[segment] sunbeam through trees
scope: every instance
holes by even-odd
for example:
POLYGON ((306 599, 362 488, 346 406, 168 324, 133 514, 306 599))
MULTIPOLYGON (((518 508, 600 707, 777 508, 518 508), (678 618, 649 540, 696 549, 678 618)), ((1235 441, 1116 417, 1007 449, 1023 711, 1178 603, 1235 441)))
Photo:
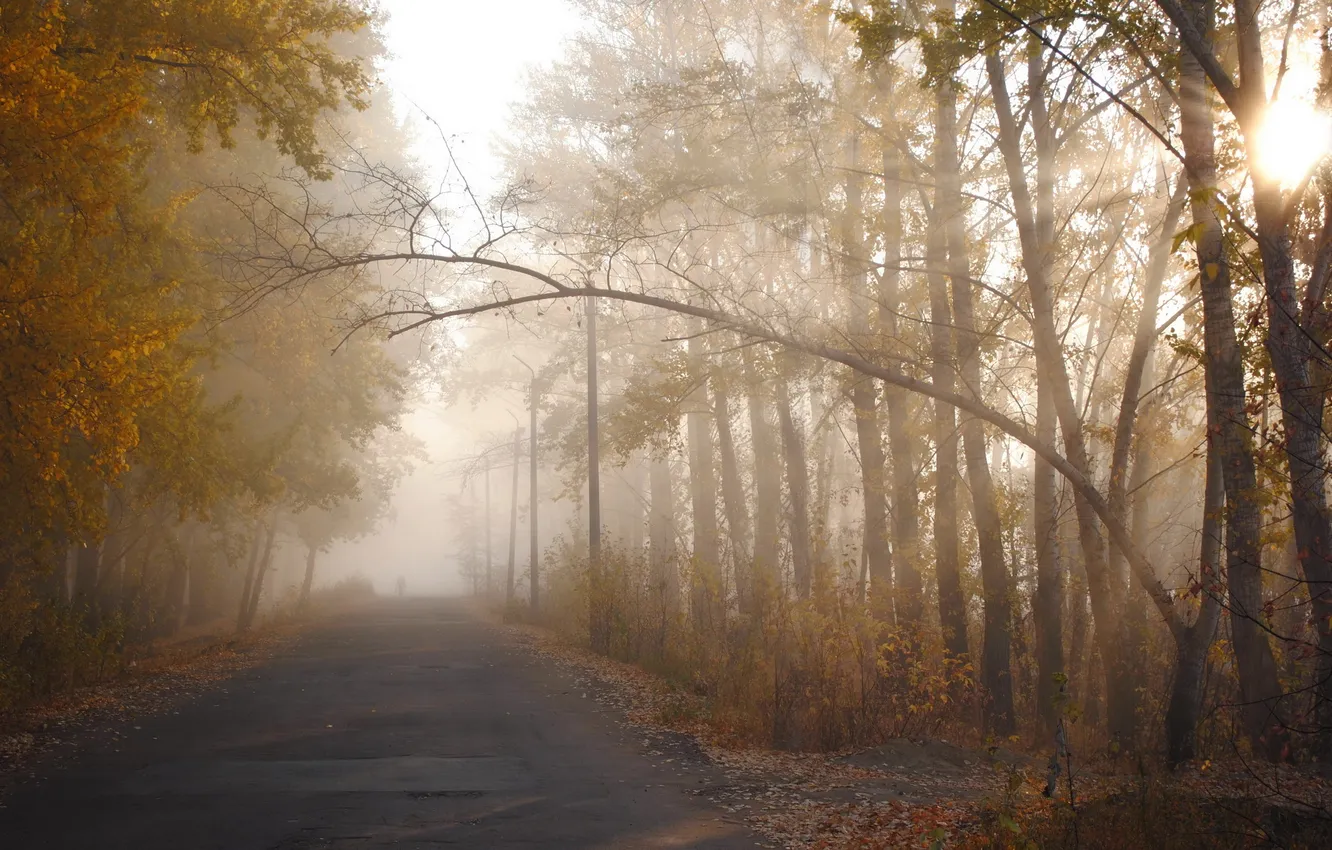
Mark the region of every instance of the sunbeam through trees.
MULTIPOLYGON (((1314 847, 1332 839, 1332 524, 1328 468, 1332 317, 1332 2, 1185 0, 552 0, 572 22, 545 62, 514 54, 477 58, 474 80, 442 75, 440 92, 487 87, 485 63, 526 68, 479 155, 466 112, 412 101, 395 60, 394 15, 420 15, 425 0, 282 0, 274 3, 29 0, 0 8, 0 382, 5 386, 0 573, 0 719, 16 729, 56 696, 127 677, 130 666, 213 636, 331 628, 328 612, 377 611, 371 589, 418 597, 447 588, 544 668, 594 680, 629 724, 687 738, 731 779, 703 794, 767 839, 792 847, 1314 847), (795 796, 731 805, 757 776, 795 796), (930 759, 957 782, 939 791, 930 759)), ((441 52, 473 26, 506 29, 433 5, 441 52)))

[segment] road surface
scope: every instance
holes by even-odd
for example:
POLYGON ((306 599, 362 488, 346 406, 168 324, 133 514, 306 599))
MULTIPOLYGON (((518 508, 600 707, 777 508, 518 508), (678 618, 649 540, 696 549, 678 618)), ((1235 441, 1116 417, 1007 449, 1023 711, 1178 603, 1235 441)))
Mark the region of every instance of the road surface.
POLYGON ((688 769, 644 755, 641 740, 562 673, 507 641, 501 629, 477 619, 460 600, 410 599, 380 600, 352 614, 317 625, 277 657, 205 692, 164 715, 133 720, 121 742, 93 747, 43 781, 14 791, 0 811, 0 848, 58 850, 350 850, 362 848, 753 848, 759 843, 740 824, 693 791, 709 780, 705 766, 688 769))

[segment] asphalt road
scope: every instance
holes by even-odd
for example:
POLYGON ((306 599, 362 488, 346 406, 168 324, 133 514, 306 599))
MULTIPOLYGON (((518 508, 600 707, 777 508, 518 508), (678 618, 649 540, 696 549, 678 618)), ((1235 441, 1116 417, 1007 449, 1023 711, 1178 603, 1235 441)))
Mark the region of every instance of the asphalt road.
POLYGON ((103 850, 295 850, 370 848, 751 848, 759 845, 753 835, 693 791, 709 780, 706 766, 686 768, 645 755, 641 740, 561 672, 508 642, 500 629, 469 614, 461 600, 381 600, 355 613, 314 627, 287 651, 163 715, 131 721, 121 742, 91 747, 49 778, 13 792, 0 812, 0 849, 103 850))

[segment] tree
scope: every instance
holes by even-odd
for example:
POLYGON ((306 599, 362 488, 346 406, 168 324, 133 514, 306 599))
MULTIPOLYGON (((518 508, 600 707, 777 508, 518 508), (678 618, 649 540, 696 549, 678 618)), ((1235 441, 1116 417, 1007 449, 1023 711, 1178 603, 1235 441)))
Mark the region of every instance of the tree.
POLYGON ((32 1, 6 5, 3 43, 5 106, 5 223, 0 231, 6 328, 0 356, 7 364, 4 391, 12 406, 0 458, 6 501, 7 571, 46 533, 73 540, 103 527, 103 488, 122 474, 139 437, 137 413, 182 392, 190 363, 172 347, 197 316, 174 295, 193 272, 186 235, 172 227, 176 202, 151 203, 139 189, 149 139, 163 123, 182 134, 190 150, 201 151, 210 132, 227 146, 242 116, 252 116, 260 135, 272 136, 280 150, 314 173, 327 172, 314 132, 318 114, 341 104, 363 105, 370 78, 357 58, 338 56, 329 43, 335 35, 367 26, 369 16, 353 4, 312 0, 255 6, 240 4, 70 4, 32 1))
MULTIPOLYGON (((507 151, 514 184, 491 207, 471 197, 483 236, 467 246, 434 195, 381 170, 357 190, 393 198, 345 221, 321 213, 295 227, 272 226, 263 198, 252 210, 265 250, 246 258, 247 284, 269 294, 396 263, 421 268, 423 285, 357 303, 347 327, 403 334, 437 323, 524 323, 547 334, 559 381, 600 383, 584 419, 565 404, 545 427, 565 448, 565 492, 576 493, 601 470, 599 422, 622 457, 687 438, 689 511, 696 580, 688 613, 697 644, 800 633, 764 646, 774 670, 812 662, 817 616, 858 611, 875 648, 842 668, 864 671, 912 653, 979 661, 987 730, 1001 735, 1056 723, 1060 676, 1071 678, 1073 699, 1106 699, 1106 742, 1116 751, 1137 745, 1149 635, 1172 647, 1146 674, 1175 688, 1165 720, 1172 759, 1193 753, 1201 670, 1219 626, 1231 637, 1241 678, 1236 693, 1252 740, 1274 757, 1286 754, 1286 710, 1316 702, 1279 687, 1270 586, 1287 580, 1258 560, 1288 487, 1303 579, 1296 607, 1320 612, 1320 488, 1310 462, 1324 449, 1312 421, 1321 299, 1320 199, 1261 179, 1253 195, 1221 196, 1215 185, 1244 185, 1253 166, 1231 152, 1202 95, 1216 88, 1249 144, 1254 111, 1267 102, 1260 49, 1298 28, 1294 4, 1281 4, 1292 27, 1272 26, 1273 10, 1237 27, 1242 81, 1227 84, 1224 45, 1188 42, 1220 35, 1162 2, 1107 10, 1083 3, 860 4, 838 15, 819 5, 800 17, 767 3, 737 5, 696 21, 681 3, 587 5, 594 29, 533 88, 507 151), (550 318, 551 306, 575 298, 601 301, 634 352, 571 371, 587 338, 550 318), (829 568, 833 539, 856 539, 870 578, 868 603, 829 568), (1270 362, 1281 404, 1282 464, 1266 463, 1264 377, 1270 362), (399 246, 360 245, 338 229, 349 224, 408 235, 399 246), (830 512, 839 462, 860 464, 843 512, 830 512), (1080 651, 1089 601, 1098 660, 1085 674, 1080 651), (1191 290, 1192 264, 1174 259, 1184 241, 1194 242, 1201 290, 1191 290), (1177 77, 1166 19, 1178 26, 1187 51, 1177 77), (731 411, 741 367, 749 416, 731 411), (1255 329, 1269 340, 1265 355, 1246 344, 1255 329), (1215 563, 1218 535, 1227 540, 1226 570, 1215 563), (1312 278, 1302 293, 1290 280, 1306 266, 1312 278), (1257 255, 1235 240, 1253 233, 1257 255), (1194 223, 1178 233, 1186 203, 1194 223)), ((676 495, 666 452, 650 468, 652 581, 671 610, 676 495)), ((604 584, 624 587, 625 575, 602 576, 597 485, 589 487, 594 612, 604 584)), ((1318 664, 1294 657, 1305 637, 1297 624, 1278 636, 1287 666, 1312 685, 1318 664)), ((593 645, 608 647, 594 621, 593 645)))

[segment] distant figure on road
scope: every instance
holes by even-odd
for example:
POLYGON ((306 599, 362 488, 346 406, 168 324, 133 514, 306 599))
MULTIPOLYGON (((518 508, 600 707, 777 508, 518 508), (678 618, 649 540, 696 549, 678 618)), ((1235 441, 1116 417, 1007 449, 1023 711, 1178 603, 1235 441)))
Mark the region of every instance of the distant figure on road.
POLYGON ((401 597, 405 594, 405 577, 399 576, 396 582, 396 589, 397 595, 401 597))

